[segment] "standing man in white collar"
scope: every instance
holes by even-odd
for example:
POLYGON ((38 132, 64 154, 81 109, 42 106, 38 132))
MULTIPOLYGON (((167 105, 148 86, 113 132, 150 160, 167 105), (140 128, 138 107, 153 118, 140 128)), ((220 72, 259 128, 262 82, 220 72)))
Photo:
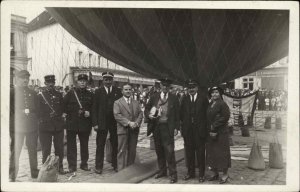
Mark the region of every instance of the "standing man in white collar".
POLYGON ((197 160, 197 164, 199 168, 199 182, 201 183, 205 181, 204 175, 205 169, 205 144, 208 133, 206 119, 206 113, 208 104, 206 89, 200 91, 197 83, 195 80, 189 79, 186 83, 188 90, 188 94, 183 98, 180 109, 180 119, 182 124, 182 128, 181 132, 184 139, 184 145, 186 154, 186 158, 188 171, 183 179, 187 180, 191 179, 195 177, 195 157, 197 160))
POLYGON ((119 99, 122 95, 121 90, 113 85, 113 79, 114 75, 110 72, 102 72, 103 82, 104 86, 95 91, 95 93, 92 108, 92 124, 95 131, 97 132, 96 143, 97 144, 96 153, 95 172, 98 174, 102 174, 104 157, 104 150, 108 131, 110 135, 110 139, 112 147, 112 166, 115 172, 117 172, 117 149, 118 145, 117 128, 116 120, 114 118, 113 109, 113 105, 115 101, 119 99))
POLYGON ((117 157, 118 167, 118 171, 134 163, 136 155, 136 149, 139 131, 140 126, 142 122, 143 115, 138 101, 132 98, 132 86, 128 84, 124 84, 122 90, 123 97, 114 102, 114 116, 117 122, 118 146, 118 153, 117 157))
POLYGON ((169 171, 170 183, 177 183, 177 174, 175 157, 174 148, 174 135, 177 135, 179 128, 179 101, 176 96, 169 92, 172 81, 168 78, 160 79, 161 83, 161 92, 152 95, 149 101, 146 106, 145 111, 145 117, 149 117, 148 124, 152 126, 151 132, 153 132, 155 147, 159 169, 159 173, 154 177, 157 179, 161 177, 167 176, 167 167, 169 171))

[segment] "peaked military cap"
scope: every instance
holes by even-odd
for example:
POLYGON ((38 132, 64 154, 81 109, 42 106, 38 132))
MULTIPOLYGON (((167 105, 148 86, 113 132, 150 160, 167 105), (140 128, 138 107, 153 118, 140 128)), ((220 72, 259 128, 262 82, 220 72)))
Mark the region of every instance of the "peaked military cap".
POLYGON ((29 77, 30 75, 30 73, 26 70, 22 70, 18 72, 17 71, 16 76, 20 78, 29 77))
POLYGON ((108 77, 113 78, 114 76, 114 74, 110 72, 106 71, 108 72, 103 72, 102 75, 102 77, 108 77))
POLYGON ((197 86, 198 86, 198 84, 195 80, 191 79, 188 79, 186 82, 186 86, 189 88, 193 88, 197 86))
POLYGON ((159 79, 162 85, 168 85, 172 84, 172 80, 166 77, 167 78, 159 79))
POLYGON ((82 80, 88 80, 88 75, 84 74, 79 74, 77 79, 79 80, 77 81, 82 80))
POLYGON ((45 82, 55 82, 55 75, 46 75, 45 77, 44 75, 45 82))

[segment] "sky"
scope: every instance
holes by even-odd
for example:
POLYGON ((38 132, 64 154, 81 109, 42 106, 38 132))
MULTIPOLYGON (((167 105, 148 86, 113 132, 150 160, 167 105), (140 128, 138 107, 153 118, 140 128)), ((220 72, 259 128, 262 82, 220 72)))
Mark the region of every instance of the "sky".
POLYGON ((26 22, 28 23, 36 17, 46 9, 42 6, 32 6, 25 4, 26 5, 21 4, 23 5, 11 7, 11 14, 13 14, 21 16, 26 17, 26 22))

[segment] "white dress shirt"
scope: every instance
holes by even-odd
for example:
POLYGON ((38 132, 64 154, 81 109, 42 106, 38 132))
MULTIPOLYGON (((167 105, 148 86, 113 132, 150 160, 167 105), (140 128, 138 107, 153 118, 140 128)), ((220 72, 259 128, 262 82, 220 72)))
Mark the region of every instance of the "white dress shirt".
POLYGON ((108 93, 108 88, 110 90, 110 94, 112 91, 112 86, 109 87, 109 88, 108 87, 104 86, 105 89, 108 95, 109 91, 108 93))
MULTIPOLYGON (((160 95, 161 99, 164 99, 164 94, 162 91, 160 95)), ((166 98, 165 99, 168 99, 168 93, 166 93, 166 98)))
MULTIPOLYGON (((195 93, 194 98, 194 102, 195 102, 197 97, 197 93, 195 93)), ((193 97, 190 93, 190 98, 193 103, 193 97)))

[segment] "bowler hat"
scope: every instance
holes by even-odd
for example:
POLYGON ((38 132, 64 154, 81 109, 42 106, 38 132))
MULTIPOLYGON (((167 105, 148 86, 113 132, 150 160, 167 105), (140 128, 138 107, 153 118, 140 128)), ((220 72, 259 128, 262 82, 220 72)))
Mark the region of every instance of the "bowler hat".
POLYGON ((114 76, 114 74, 110 72, 107 71, 102 73, 102 77, 108 77, 113 78, 114 76))
POLYGON ((77 81, 82 80, 88 80, 88 76, 85 74, 79 74, 77 79, 79 80, 77 81))
POLYGON ((26 70, 22 70, 18 72, 17 71, 16 76, 20 78, 29 77, 30 75, 30 73, 26 70))
POLYGON ((45 82, 55 82, 55 75, 46 75, 45 77, 44 75, 45 82))

